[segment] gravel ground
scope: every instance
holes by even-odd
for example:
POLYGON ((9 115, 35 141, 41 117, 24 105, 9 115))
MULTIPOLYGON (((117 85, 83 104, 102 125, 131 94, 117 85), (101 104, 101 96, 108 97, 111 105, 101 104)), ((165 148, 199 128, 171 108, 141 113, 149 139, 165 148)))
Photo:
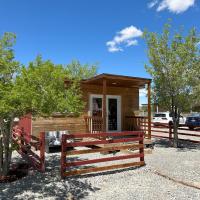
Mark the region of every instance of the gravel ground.
MULTIPOLYGON (((60 153, 51 153, 46 155, 46 159, 47 171, 43 174, 37 172, 13 183, 0 184, 0 199, 46 199, 50 200, 69 199, 78 199, 101 200, 117 199, 124 200, 133 199, 143 200, 150 199, 155 200, 159 199, 168 200, 176 199, 185 200, 190 199, 195 200, 200 199, 200 190, 180 184, 156 174, 155 172, 159 172, 175 179, 190 183, 194 183, 200 186, 200 146, 193 145, 188 143, 179 149, 169 148, 165 140, 155 140, 156 144, 152 154, 145 156, 146 166, 138 168, 132 168, 114 171, 98 173, 89 175, 85 175, 68 178, 61 180, 60 177, 59 167, 60 161, 60 153)), ((92 155, 91 153, 90 158, 95 157, 101 157, 104 155, 92 155)), ((106 155, 103 157, 110 156, 111 155, 106 155)))

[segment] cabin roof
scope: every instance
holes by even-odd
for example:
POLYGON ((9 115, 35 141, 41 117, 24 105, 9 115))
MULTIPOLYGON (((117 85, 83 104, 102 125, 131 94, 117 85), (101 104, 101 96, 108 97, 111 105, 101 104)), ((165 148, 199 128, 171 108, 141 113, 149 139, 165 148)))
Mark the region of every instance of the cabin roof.
POLYGON ((103 84, 103 80, 106 80, 107 82, 107 86, 120 87, 133 87, 144 88, 146 84, 147 84, 151 82, 151 79, 146 78, 134 77, 130 76, 118 75, 102 73, 102 74, 97 75, 88 79, 82 80, 83 85, 84 84, 101 85, 103 84))

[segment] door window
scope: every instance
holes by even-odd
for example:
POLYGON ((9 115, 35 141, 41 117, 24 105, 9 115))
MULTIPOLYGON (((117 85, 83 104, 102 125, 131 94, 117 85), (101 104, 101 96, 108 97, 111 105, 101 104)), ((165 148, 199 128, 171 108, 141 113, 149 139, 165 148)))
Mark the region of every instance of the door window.
POLYGON ((93 97, 92 100, 92 116, 97 116, 101 117, 102 115, 102 98, 97 97, 93 97))
POLYGON ((108 130, 110 131, 117 130, 117 120, 118 122, 117 115, 117 99, 115 98, 109 98, 108 101, 108 130))

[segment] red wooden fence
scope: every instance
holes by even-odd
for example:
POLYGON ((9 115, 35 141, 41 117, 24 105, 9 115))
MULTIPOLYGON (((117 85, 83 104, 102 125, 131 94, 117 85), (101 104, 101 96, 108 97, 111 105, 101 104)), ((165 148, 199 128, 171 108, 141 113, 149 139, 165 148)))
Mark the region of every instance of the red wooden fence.
MULTIPOLYGON (((188 128, 186 125, 180 124, 178 128, 178 130, 179 140, 192 142, 195 143, 200 143, 200 127, 196 127, 198 128, 193 130, 188 129, 188 128), (187 138, 181 138, 181 136, 187 136, 187 138)), ((157 138, 164 138, 172 140, 174 135, 173 126, 165 123, 160 123, 155 126, 152 122, 151 124, 151 128, 152 132, 151 136, 157 138)), ((145 123, 139 125, 142 127, 147 127, 147 124, 145 123)))
MULTIPOLYGON (((20 119, 18 124, 19 128, 23 129, 24 135, 29 136, 32 134, 32 116, 31 114, 27 114, 27 115, 21 118, 20 119)), ((29 137, 27 137, 27 139, 32 139, 29 137)))
POLYGON ((67 176, 76 175, 87 173, 102 171, 135 166, 142 166, 145 164, 144 159, 144 147, 143 143, 144 139, 144 133, 137 131, 127 131, 129 132, 105 133, 83 134, 78 134, 62 135, 61 161, 61 177, 63 178, 67 176), (139 151, 136 153, 130 152, 129 156, 128 154, 124 155, 101 158, 89 160, 69 161, 70 156, 73 155, 87 154, 94 153, 107 152, 119 150, 126 150, 128 149, 135 149, 139 151), (83 165, 98 163, 105 162, 120 160, 130 159, 132 158, 140 158, 138 162, 134 161, 127 163, 104 166, 93 167, 90 166, 86 168, 76 169, 70 169, 73 167, 79 167, 83 165), (103 147, 91 149, 76 150, 70 150, 69 148, 94 146, 95 145, 102 145, 103 147), (81 139, 84 141, 69 141, 72 139, 81 139), (101 140, 98 138, 102 138, 101 140))
POLYGON ((14 143, 18 145, 17 149, 18 153, 25 159, 37 170, 41 172, 44 172, 45 170, 45 134, 46 133, 42 132, 39 134, 39 138, 31 135, 28 135, 24 134, 23 130, 18 128, 19 129, 13 129, 13 135, 12 135, 14 143), (36 153, 37 150, 39 150, 39 154, 36 153))

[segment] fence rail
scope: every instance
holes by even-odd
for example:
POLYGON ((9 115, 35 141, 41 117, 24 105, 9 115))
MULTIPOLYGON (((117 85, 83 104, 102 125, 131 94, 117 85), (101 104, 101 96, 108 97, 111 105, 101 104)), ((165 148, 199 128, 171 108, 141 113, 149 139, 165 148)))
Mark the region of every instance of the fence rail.
POLYGON ((84 117, 86 126, 86 132, 91 133, 98 133, 103 132, 103 119, 102 117, 92 116, 86 116, 84 117))
POLYGON ((80 134, 62 135, 61 159, 61 177, 63 178, 67 176, 77 175, 87 173, 102 171, 128 167, 137 166, 142 166, 145 164, 144 159, 144 133, 137 131, 127 131, 129 132, 109 133, 104 133, 84 134, 80 134), (93 159, 91 160, 86 160, 70 161, 69 156, 74 155, 80 155, 85 154, 106 152, 120 150, 134 149, 133 148, 139 151, 136 153, 131 152, 130 155, 124 155, 93 159), (76 169, 70 169, 73 167, 79 167, 83 165, 99 163, 112 161, 133 159, 134 158, 139 158, 139 161, 134 161, 127 163, 110 165, 108 166, 97 166, 99 167, 90 166, 86 168, 76 169), (92 149, 85 149, 79 150, 75 149, 70 151, 69 147, 86 147, 90 146, 99 145, 100 143, 103 147, 92 149), (71 139, 86 139, 86 141, 78 142, 71 141, 71 139), (96 140, 92 141, 90 140, 91 138, 96 140), (102 137, 104 139, 98 139, 102 137))
POLYGON ((148 124, 148 118, 143 116, 125 116, 126 124, 126 129, 132 131, 136 131, 140 130, 144 132, 147 136, 148 132, 148 126, 141 126, 144 124, 148 124))
MULTIPOLYGON (((174 136, 173 125, 171 125, 164 123, 160 123, 155 126, 153 122, 151 124, 151 135, 152 137, 161 138, 166 138, 172 140, 174 136)), ((191 130, 187 128, 187 126, 183 124, 180 124, 178 128, 178 130, 179 140, 188 141, 196 143, 200 143, 200 127, 197 127, 198 129, 191 130), (180 136, 182 136, 187 136, 184 138, 180 136)), ((149 126, 145 123, 141 123, 140 126, 142 127, 146 127, 149 126)))
POLYGON ((37 170, 41 172, 44 172, 45 170, 45 134, 46 133, 42 132, 39 134, 39 138, 36 137, 31 135, 26 136, 22 129, 13 129, 12 137, 15 144, 17 144, 17 151, 23 158, 27 160, 29 164, 37 170), (35 152, 38 150, 39 150, 39 155, 35 152))

